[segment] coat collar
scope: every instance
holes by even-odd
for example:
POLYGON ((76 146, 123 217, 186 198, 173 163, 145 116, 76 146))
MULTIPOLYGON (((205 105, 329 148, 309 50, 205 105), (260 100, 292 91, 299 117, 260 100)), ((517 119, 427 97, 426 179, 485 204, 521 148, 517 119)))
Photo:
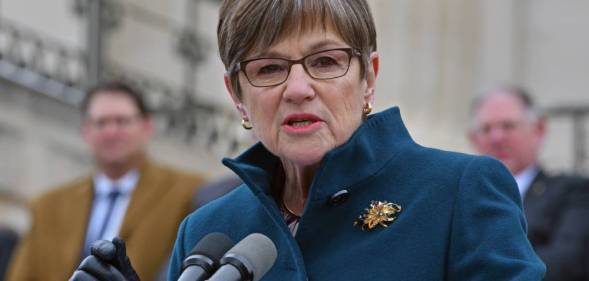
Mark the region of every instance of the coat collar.
POLYGON ((62 268, 70 272, 63 272, 62 276, 67 276, 71 273, 71 269, 76 268, 79 263, 86 235, 87 224, 91 209, 93 194, 92 177, 85 177, 80 183, 80 187, 71 190, 68 196, 68 208, 65 208, 66 212, 61 211, 59 225, 55 229, 61 233, 57 236, 64 241, 69 241, 68 243, 64 243, 60 246, 63 253, 55 257, 64 265, 69 265, 62 268), (71 212, 68 210, 75 210, 77 211, 71 212))
POLYGON ((165 174, 155 163, 148 159, 146 159, 139 168, 139 173, 140 177, 133 191, 132 196, 120 229, 119 236, 124 239, 129 239, 138 224, 142 222, 142 218, 146 217, 151 212, 154 210, 153 206, 157 205, 157 203, 161 198, 167 189, 162 187, 166 186, 168 178, 166 178, 165 174))
MULTIPOLYGON (((534 201, 534 198, 541 197, 544 195, 547 189, 547 185, 546 181, 549 177, 547 175, 541 167, 538 167, 538 171, 536 175, 530 184, 530 186, 527 191, 522 198, 526 205, 530 205, 530 201, 534 201)), ((526 209, 528 208, 523 208, 526 209)))
MULTIPOLYGON (((341 190, 352 188, 365 178, 371 176, 408 146, 415 145, 402 121, 398 106, 370 116, 358 129, 346 143, 327 153, 322 160, 312 184, 309 196, 311 201, 324 199, 341 190)), ((275 170, 278 166, 279 159, 267 150, 261 143, 258 143, 235 159, 224 158, 223 163, 241 177, 254 194, 263 193, 271 195, 270 184, 275 170)))

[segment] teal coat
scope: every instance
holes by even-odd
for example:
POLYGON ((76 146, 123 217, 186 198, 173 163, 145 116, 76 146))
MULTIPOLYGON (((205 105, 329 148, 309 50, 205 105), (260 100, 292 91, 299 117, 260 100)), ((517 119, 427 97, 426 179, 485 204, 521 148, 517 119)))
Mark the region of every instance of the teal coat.
POLYGON ((541 280, 545 271, 544 265, 534 253, 526 236, 526 225, 516 184, 509 172, 496 160, 422 147, 414 142, 402 122, 398 107, 370 116, 355 133, 348 142, 326 154, 314 178, 296 236, 292 236, 283 220, 270 188, 271 179, 279 160, 259 143, 234 160, 225 159, 224 163, 242 178, 245 184, 223 197, 199 209, 186 218, 180 228, 172 257, 169 280, 176 280, 181 272, 182 261, 198 241, 205 235, 212 232, 223 232, 237 242, 252 232, 263 233, 273 240, 278 250, 278 256, 274 266, 261 280, 294 281, 360 281, 364 280, 427 281, 445 280, 460 281, 541 280), (378 226, 371 230, 363 230, 353 224, 373 200, 393 202, 403 207, 395 221, 387 227, 378 226), (331 197, 342 190, 347 190, 349 197, 341 203, 331 197))

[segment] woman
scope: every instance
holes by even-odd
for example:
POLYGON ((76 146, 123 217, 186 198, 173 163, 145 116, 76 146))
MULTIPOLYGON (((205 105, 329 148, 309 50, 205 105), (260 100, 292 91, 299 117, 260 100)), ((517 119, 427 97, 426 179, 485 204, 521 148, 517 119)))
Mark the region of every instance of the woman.
POLYGON ((229 194, 201 208, 186 218, 180 227, 170 266, 168 280, 177 280, 182 268, 182 262, 198 241, 210 232, 223 232, 237 242, 254 231, 272 238, 278 251, 276 262, 262 280, 466 280, 541 280, 545 268, 534 253, 527 239, 520 198, 514 181, 507 170, 495 160, 426 148, 413 142, 402 122, 398 107, 370 116, 379 66, 373 19, 365 0, 225 0, 221 7, 218 34, 220 55, 226 67, 225 84, 243 120, 244 128, 251 129, 260 142, 237 158, 223 160, 245 183, 229 194))
POLYGON ((517 187, 508 171, 495 160, 426 148, 413 143, 401 120, 398 107, 370 116, 379 66, 374 25, 367 3, 362 0, 226 0, 221 7, 218 34, 219 51, 226 68, 225 83, 246 129, 251 129, 260 142, 237 158, 223 160, 246 183, 235 191, 190 215, 180 228, 172 259, 169 280, 176 280, 180 273, 182 261, 193 246, 209 232, 225 232, 236 241, 253 232, 263 233, 273 240, 278 250, 278 259, 262 280, 541 280, 545 268, 528 243, 517 187), (368 213, 379 209, 390 210, 389 216, 379 217, 368 213))

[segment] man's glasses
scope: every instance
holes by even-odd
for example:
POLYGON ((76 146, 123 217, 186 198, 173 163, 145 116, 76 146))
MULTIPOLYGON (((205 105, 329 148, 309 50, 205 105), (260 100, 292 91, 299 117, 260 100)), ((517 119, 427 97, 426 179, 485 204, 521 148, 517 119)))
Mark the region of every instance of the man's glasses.
POLYGON ((513 132, 517 129, 522 127, 525 123, 521 120, 507 120, 505 121, 504 121, 492 124, 483 124, 480 128, 476 128, 476 132, 481 135, 486 136, 490 135, 493 131, 498 130, 505 134, 509 134, 513 132))
POLYGON ((114 125, 118 128, 128 128, 133 124, 140 119, 141 115, 130 115, 128 116, 115 116, 109 117, 93 118, 87 117, 86 122, 92 126, 92 128, 99 130, 103 130, 110 125, 114 125))
POLYGON ((331 49, 322 51, 308 55, 298 60, 292 60, 280 58, 260 58, 243 61, 237 64, 236 72, 243 71, 246 77, 252 86, 259 87, 269 87, 278 85, 284 83, 288 77, 292 66, 296 64, 301 64, 308 75, 314 79, 323 80, 332 79, 344 76, 348 72, 351 60, 353 56, 361 57, 361 53, 357 50, 352 48, 340 48, 336 49, 331 49))

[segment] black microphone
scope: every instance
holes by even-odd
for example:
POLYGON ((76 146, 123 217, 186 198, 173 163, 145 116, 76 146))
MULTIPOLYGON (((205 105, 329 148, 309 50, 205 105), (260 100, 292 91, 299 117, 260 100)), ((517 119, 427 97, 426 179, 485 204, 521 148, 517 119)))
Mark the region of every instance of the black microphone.
POLYGON ((196 244, 183 263, 183 271, 178 280, 179 281, 204 281, 219 267, 219 261, 225 252, 231 248, 234 244, 232 240, 224 234, 220 233, 209 233, 196 244))
POLYGON ((275 261, 277 256, 277 250, 273 242, 264 234, 254 233, 249 235, 239 242, 224 255, 220 262, 221 266, 208 281, 257 281, 271 268, 275 261))

